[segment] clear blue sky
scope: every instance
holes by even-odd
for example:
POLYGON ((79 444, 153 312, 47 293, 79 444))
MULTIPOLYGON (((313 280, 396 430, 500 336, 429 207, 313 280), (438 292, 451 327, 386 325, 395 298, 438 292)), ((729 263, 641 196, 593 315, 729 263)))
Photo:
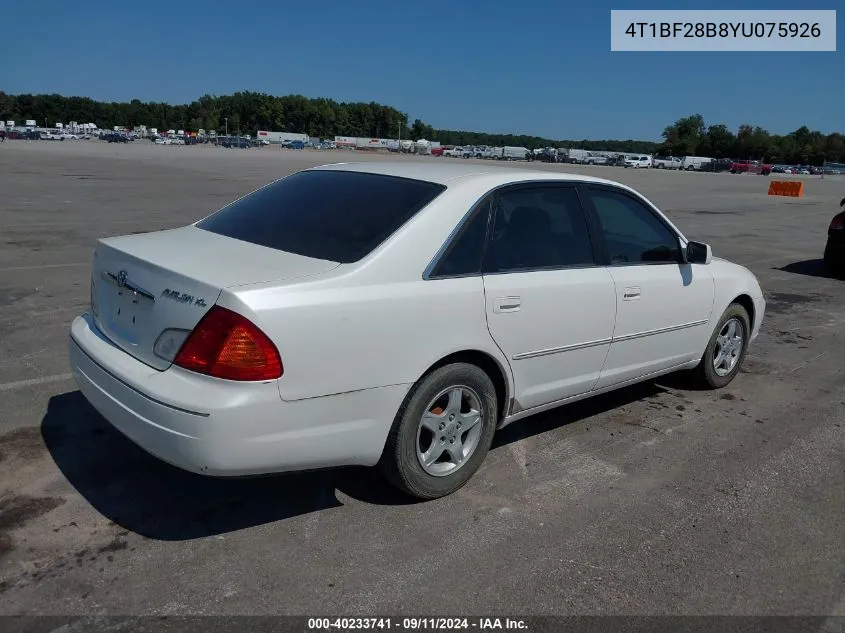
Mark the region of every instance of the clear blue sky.
MULTIPOLYGON (((204 94, 226 94, 241 90, 328 97, 341 101, 374 101, 395 107, 438 128, 535 134, 558 139, 659 138, 663 128, 681 116, 700 112, 708 123, 725 123, 733 129, 746 122, 783 134, 803 125, 826 132, 845 131, 845 44, 836 53, 610 53, 610 9, 799 9, 803 1, 786 0, 680 3, 676 1, 528 0, 519 3, 490 0, 429 0, 425 2, 260 0, 226 3, 189 0, 138 3, 92 0, 69 3, 46 0, 15 11, 15 26, 5 23, 0 41, 0 89, 10 93, 56 93, 119 101, 133 99, 187 103, 204 94)), ((814 0, 806 9, 839 9, 837 26, 842 41, 845 7, 840 0, 814 0)))

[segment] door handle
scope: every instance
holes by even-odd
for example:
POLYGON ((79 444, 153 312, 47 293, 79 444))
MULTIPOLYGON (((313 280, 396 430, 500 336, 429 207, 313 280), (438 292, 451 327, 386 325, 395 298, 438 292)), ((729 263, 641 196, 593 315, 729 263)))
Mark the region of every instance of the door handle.
POLYGON ((624 291, 623 296, 623 300, 629 301, 639 299, 641 295, 641 287, 627 287, 624 291))
POLYGON ((518 311, 521 306, 521 297, 499 297, 494 300, 494 312, 500 313, 505 312, 511 312, 518 311))

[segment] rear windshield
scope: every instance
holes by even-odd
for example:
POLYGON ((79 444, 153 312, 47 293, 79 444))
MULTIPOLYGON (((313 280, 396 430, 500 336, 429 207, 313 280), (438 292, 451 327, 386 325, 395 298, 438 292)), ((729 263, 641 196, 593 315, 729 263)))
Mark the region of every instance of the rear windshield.
POLYGON ((445 189, 444 185, 397 177, 346 171, 315 170, 301 172, 275 182, 252 193, 199 222, 196 226, 207 231, 255 244, 313 258, 342 263, 355 262, 366 256, 445 189))

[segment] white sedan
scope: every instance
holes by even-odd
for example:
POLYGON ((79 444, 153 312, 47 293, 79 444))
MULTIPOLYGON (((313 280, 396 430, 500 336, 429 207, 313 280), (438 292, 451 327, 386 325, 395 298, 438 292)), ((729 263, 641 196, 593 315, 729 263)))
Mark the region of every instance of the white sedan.
POLYGON ((247 475, 347 465, 379 466, 390 481, 414 496, 431 499, 456 491, 480 467, 497 429, 538 412, 678 370, 692 370, 704 387, 721 388, 734 379, 763 319, 765 304, 757 278, 746 268, 712 256, 708 245, 688 240, 652 203, 625 185, 586 176, 475 165, 407 162, 325 165, 282 178, 183 228, 99 240, 94 252, 90 311, 72 321, 69 358, 80 391, 107 420, 146 451, 183 469, 214 476, 247 475))

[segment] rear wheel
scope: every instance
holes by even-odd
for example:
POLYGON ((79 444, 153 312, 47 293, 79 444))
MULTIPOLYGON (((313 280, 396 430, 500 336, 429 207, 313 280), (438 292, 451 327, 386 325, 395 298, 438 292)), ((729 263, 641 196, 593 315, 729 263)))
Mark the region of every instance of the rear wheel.
POLYGON ((488 375, 477 366, 465 363, 455 363, 437 369, 424 376, 409 392, 395 418, 379 464, 380 469, 391 483, 406 493, 421 499, 432 499, 448 495, 462 487, 480 467, 491 445, 497 422, 497 400, 495 388, 488 375))
POLYGON ((749 316, 744 307, 737 303, 733 303, 727 309, 720 320, 709 341, 700 363, 696 370, 697 381, 701 387, 716 389, 724 387, 730 383, 737 375, 747 352, 751 328, 749 316))

